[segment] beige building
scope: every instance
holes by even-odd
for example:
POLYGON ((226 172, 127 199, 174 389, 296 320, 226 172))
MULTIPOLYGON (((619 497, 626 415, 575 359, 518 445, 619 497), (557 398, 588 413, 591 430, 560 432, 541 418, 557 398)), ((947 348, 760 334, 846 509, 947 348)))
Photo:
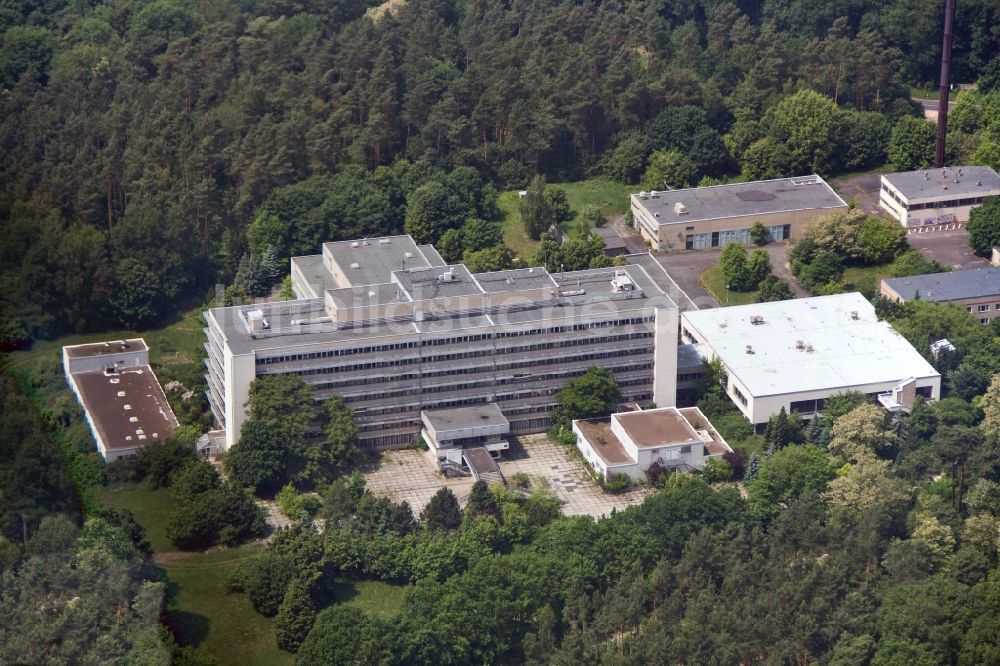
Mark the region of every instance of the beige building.
POLYGON ((703 249, 722 247, 731 242, 751 244, 750 228, 759 223, 763 225, 769 241, 794 240, 800 237, 806 225, 820 215, 848 208, 847 204, 819 175, 665 191, 640 192, 631 196, 631 208, 635 225, 652 248, 662 250, 703 249))
POLYGON ((902 302, 918 299, 934 302, 956 304, 963 307, 983 325, 989 324, 992 319, 1000 316, 1000 268, 990 267, 978 269, 928 274, 899 278, 885 279, 881 280, 881 293, 888 298, 902 302))
POLYGON ((920 227, 928 225, 959 224, 967 222, 972 209, 981 204, 985 197, 1000 196, 1000 176, 988 166, 964 166, 886 174, 881 177, 879 205, 906 227, 920 227))

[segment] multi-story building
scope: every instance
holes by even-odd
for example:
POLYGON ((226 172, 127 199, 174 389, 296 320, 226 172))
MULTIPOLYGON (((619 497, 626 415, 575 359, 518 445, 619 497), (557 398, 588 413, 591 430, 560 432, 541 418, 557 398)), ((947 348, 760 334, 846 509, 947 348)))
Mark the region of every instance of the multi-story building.
POLYGON ((409 445, 421 431, 423 411, 496 403, 509 421, 512 435, 548 429, 557 394, 567 380, 598 364, 614 373, 626 400, 672 406, 675 401, 678 307, 643 265, 552 274, 540 267, 473 274, 462 264, 446 266, 431 246, 416 246, 409 236, 396 237, 324 244, 322 255, 292 259, 293 291, 304 298, 286 302, 212 309, 206 313, 208 398, 228 449, 238 441, 251 383, 258 377, 273 374, 296 374, 315 387, 317 401, 340 394, 354 411, 362 447, 379 450, 409 445))
POLYGON ((806 417, 822 412, 825 399, 840 393, 855 391, 867 394, 875 401, 879 395, 892 392, 903 383, 916 394, 933 401, 940 397, 941 376, 913 346, 887 323, 876 316, 874 308, 860 293, 834 295, 686 312, 681 314, 681 335, 684 342, 697 345, 703 358, 719 360, 723 367, 725 392, 751 423, 761 425, 783 408, 789 413, 806 417))
POLYGON ((847 204, 819 175, 808 176, 664 191, 641 192, 631 195, 631 209, 636 227, 654 249, 674 250, 722 247, 731 242, 749 244, 753 242, 749 229, 758 223, 764 226, 769 241, 796 240, 806 225, 820 215, 848 208, 847 204))
POLYGON ((953 303, 962 306, 982 324, 989 324, 992 319, 1000 316, 1000 268, 989 267, 977 269, 919 275, 899 278, 883 279, 881 283, 881 293, 888 298, 902 302, 918 299, 932 302, 953 303))
POLYGON ((957 224, 968 222, 970 210, 982 203, 983 199, 993 196, 1000 196, 1000 176, 989 166, 962 166, 894 173, 882 175, 879 201, 879 205, 906 227, 921 227, 926 225, 957 224))

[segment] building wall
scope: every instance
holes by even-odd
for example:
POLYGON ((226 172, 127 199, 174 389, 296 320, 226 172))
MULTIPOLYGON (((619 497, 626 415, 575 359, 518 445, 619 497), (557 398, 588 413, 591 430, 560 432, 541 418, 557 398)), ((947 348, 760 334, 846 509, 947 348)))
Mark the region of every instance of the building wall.
MULTIPOLYGON (((935 300, 935 302, 950 303, 963 307, 982 324, 987 325, 995 318, 1000 317, 1000 285, 998 285, 997 294, 973 298, 958 299, 946 301, 935 300)), ((904 302, 904 298, 883 280, 880 289, 883 296, 897 301, 904 302)), ((926 293, 920 296, 926 299, 926 293)))
POLYGON ((798 240, 810 222, 819 216, 846 209, 846 205, 841 207, 780 212, 753 216, 744 216, 685 222, 682 216, 675 216, 673 212, 662 213, 660 218, 655 218, 642 204, 641 199, 632 195, 632 212, 643 238, 651 243, 654 248, 669 250, 692 249, 704 249, 723 246, 728 242, 742 242, 749 245, 749 229, 759 221, 771 234, 771 240, 798 240), (699 239, 695 236, 719 233, 718 238, 699 239), (689 249, 688 237, 693 240, 689 249))
MULTIPOLYGON (((71 358, 66 348, 63 349, 63 364, 66 372, 73 373, 102 372, 106 367, 114 365, 118 368, 137 367, 149 364, 147 349, 133 345, 128 350, 110 352, 106 354, 76 358, 71 358)), ((111 349, 119 350, 117 343, 112 343, 111 349)))
POLYGON ((332 339, 328 342, 259 351, 254 355, 232 356, 215 319, 209 312, 208 397, 214 413, 226 432, 226 448, 235 445, 245 416, 249 386, 255 377, 271 374, 297 374, 314 387, 319 401, 338 393, 355 412, 361 446, 378 451, 409 445, 422 428, 420 411, 495 402, 510 422, 512 434, 542 432, 551 427, 556 395, 568 379, 582 374, 593 364, 613 371, 626 401, 645 403, 654 399, 654 390, 660 392, 665 403, 672 405, 676 374, 676 322, 676 309, 657 320, 656 309, 650 307, 628 312, 600 312, 569 319, 550 319, 529 324, 502 324, 439 334, 409 333, 362 340, 332 339), (660 344, 668 348, 662 353, 668 366, 661 372, 653 372, 660 344))
POLYGON ((879 197, 879 205, 904 226, 923 226, 925 218, 935 218, 941 215, 950 214, 955 215, 958 223, 968 222, 970 212, 987 197, 1000 195, 1000 191, 988 191, 977 195, 963 194, 908 198, 904 195, 883 176, 881 182, 879 197))
POLYGON ((656 309, 655 330, 654 377, 652 401, 659 407, 671 407, 676 405, 677 389, 677 335, 679 324, 679 309, 656 309))

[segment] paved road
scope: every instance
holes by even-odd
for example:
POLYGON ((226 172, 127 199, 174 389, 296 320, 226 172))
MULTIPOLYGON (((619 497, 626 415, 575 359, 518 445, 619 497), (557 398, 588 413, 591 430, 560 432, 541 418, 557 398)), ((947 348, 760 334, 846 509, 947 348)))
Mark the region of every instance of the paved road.
MULTIPOLYGON (((939 100, 922 99, 914 98, 914 100, 920 103, 923 108, 925 113, 931 111, 935 113, 939 110, 939 100)), ((949 99, 948 108, 950 112, 954 107, 956 103, 949 99)))

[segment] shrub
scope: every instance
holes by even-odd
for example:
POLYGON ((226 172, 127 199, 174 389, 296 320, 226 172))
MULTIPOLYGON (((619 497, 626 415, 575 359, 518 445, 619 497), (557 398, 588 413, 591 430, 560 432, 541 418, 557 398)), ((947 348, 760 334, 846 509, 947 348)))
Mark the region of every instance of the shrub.
POLYGON ((706 462, 702 471, 704 478, 707 483, 713 483, 729 481, 733 475, 733 471, 726 460, 719 458, 711 458, 706 462))
POLYGON ((514 485, 514 487, 522 489, 528 489, 531 485, 530 477, 525 472, 518 472, 512 475, 511 480, 514 485))
POLYGON ((768 239, 768 234, 767 230, 759 220, 753 224, 749 229, 749 234, 754 243, 758 245, 763 245, 767 243, 768 239))
POLYGON ((278 506, 283 513, 290 518, 298 520, 304 513, 311 517, 316 515, 321 505, 320 501, 316 497, 306 494, 298 493, 291 484, 288 484, 276 495, 275 500, 278 506))
POLYGON ((268 617, 274 616, 283 600, 289 585, 295 576, 295 569, 293 565, 283 558, 265 554, 250 561, 243 568, 243 586, 253 606, 257 612, 268 617))
POLYGON ((632 483, 630 478, 625 473, 616 473, 611 475, 603 481, 602 486, 605 491, 612 493, 622 492, 631 487, 632 483))

